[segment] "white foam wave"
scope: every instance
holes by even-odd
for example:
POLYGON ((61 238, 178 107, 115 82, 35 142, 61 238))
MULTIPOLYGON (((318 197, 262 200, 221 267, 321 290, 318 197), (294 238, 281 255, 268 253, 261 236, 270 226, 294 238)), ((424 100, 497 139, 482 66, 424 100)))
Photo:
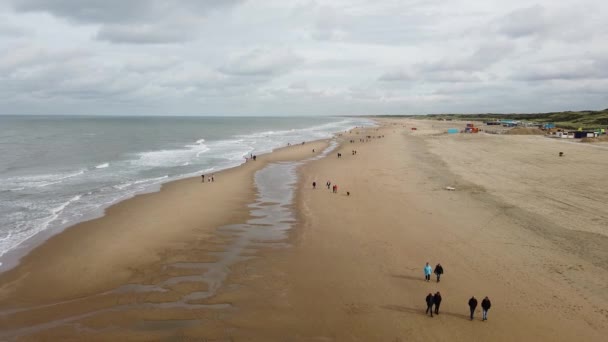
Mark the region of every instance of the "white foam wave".
POLYGON ((167 175, 159 177, 144 179, 124 183, 115 185, 112 187, 118 190, 123 190, 128 188, 134 185, 147 184, 156 184, 160 181, 168 179, 170 177, 167 175))
POLYGON ((157 167, 164 167, 181 166, 199 157, 205 152, 209 151, 209 147, 200 141, 202 140, 197 141, 197 144, 187 145, 182 149, 163 150, 143 152, 138 154, 138 158, 130 162, 135 165, 152 168, 157 167))
POLYGON ((157 183, 157 182, 168 178, 168 175, 167 175, 159 177, 146 179, 138 180, 133 183, 134 184, 150 183, 152 184, 157 183))
POLYGON ((100 164, 94 167, 97 169, 101 169, 109 167, 110 164, 108 163, 102 163, 104 164, 100 164))
POLYGON ((33 224, 31 229, 21 230, 15 233, 9 232, 8 238, 1 241, 0 246, 0 257, 21 244, 28 239, 48 228, 50 224, 54 222, 68 206, 81 199, 81 195, 77 195, 49 210, 49 215, 38 220, 33 224))
POLYGON ((4 179, 0 185, 0 189, 2 189, 2 185, 6 184, 11 186, 11 188, 5 190, 22 190, 26 188, 40 188, 59 183, 68 179, 76 177, 81 175, 85 173, 85 170, 79 170, 75 172, 35 175, 21 176, 11 177, 4 179))

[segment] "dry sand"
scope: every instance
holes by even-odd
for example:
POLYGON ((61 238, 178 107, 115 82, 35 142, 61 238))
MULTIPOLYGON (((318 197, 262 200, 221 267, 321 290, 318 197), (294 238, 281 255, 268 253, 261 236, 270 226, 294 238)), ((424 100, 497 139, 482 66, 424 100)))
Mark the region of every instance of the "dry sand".
POLYGON ((140 303, 167 303, 205 287, 195 281, 175 284, 169 292, 98 293, 126 284, 154 284, 164 279, 197 272, 165 267, 175 261, 214 261, 214 251, 222 251, 229 239, 213 230, 220 225, 245 221, 250 216, 245 205, 253 199, 252 174, 272 158, 294 160, 310 156, 311 145, 278 152, 216 177, 226 183, 211 190, 200 191, 196 179, 177 182, 164 187, 160 193, 140 196, 112 208, 104 218, 82 224, 57 236, 30 254, 18 268, 0 277, 0 329, 8 339, 17 333, 25 340, 82 340, 325 341, 510 340, 543 341, 601 340, 608 331, 608 188, 606 149, 536 136, 524 136, 443 134, 445 129, 461 123, 386 119, 379 128, 340 137, 342 158, 331 156, 306 163, 299 169, 300 177, 295 207, 299 219, 287 241, 291 247, 250 250, 256 258, 233 265, 230 275, 214 297, 199 302, 210 305, 187 309, 178 307, 142 307, 140 303), (469 321, 467 302, 472 294, 480 300, 487 295, 493 303, 488 322, 481 322, 479 309, 475 321, 469 321), (426 294, 441 291, 443 298, 440 314, 432 318, 424 314, 426 294), (424 282, 422 268, 426 262, 443 264, 445 272, 441 282, 424 282), (336 195, 322 186, 328 179, 340 187, 336 195), (360 144, 359 139, 367 135, 385 135, 360 144), (321 185, 315 191, 310 187, 312 180, 321 185))

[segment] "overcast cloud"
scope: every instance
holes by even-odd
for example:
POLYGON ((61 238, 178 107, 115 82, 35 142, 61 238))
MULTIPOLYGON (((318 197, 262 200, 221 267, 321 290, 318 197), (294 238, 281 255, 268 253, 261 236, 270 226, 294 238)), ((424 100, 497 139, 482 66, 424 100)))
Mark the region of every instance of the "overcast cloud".
POLYGON ((329 1, 249 0, 180 0, 0 0, 0 114, 219 115, 323 115, 509 112, 533 112, 608 108, 608 2, 603 0, 541 0, 537 1, 463 0, 333 0, 329 1))

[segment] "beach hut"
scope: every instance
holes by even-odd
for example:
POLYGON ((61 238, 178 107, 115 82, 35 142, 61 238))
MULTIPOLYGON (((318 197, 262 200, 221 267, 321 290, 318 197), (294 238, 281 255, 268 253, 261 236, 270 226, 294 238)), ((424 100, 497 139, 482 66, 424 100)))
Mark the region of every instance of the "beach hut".
POLYGON ((459 129, 455 128, 448 128, 447 133, 450 134, 455 134, 459 133, 459 129))
POLYGON ((574 138, 577 139, 588 137, 593 137, 595 133, 586 131, 578 130, 574 132, 574 138))

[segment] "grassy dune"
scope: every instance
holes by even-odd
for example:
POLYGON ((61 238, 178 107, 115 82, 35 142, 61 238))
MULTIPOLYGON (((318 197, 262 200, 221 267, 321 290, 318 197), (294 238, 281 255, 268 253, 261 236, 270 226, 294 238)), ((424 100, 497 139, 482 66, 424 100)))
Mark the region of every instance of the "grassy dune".
MULTIPOLYGON (((473 120, 477 120, 484 121, 496 119, 505 119, 518 120, 541 123, 551 122, 555 123, 557 127, 568 129, 576 129, 580 127, 584 129, 594 129, 608 126, 608 108, 603 110, 597 111, 586 110, 584 111, 571 111, 543 113, 519 114, 498 114, 494 113, 476 114, 430 114, 422 116, 422 118, 436 119, 473 120)), ((412 115, 411 117, 421 117, 412 115)))

